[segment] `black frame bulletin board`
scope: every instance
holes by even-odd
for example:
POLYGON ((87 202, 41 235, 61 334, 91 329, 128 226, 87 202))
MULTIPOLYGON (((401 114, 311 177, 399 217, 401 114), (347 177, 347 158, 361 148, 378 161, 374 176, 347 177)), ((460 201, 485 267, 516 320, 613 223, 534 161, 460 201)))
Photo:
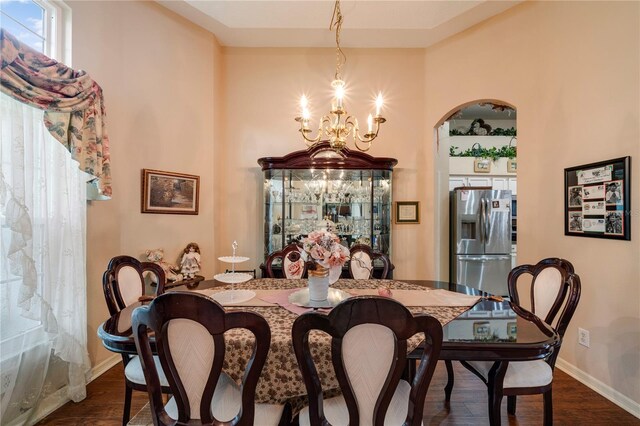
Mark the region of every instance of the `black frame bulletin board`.
POLYGON ((631 160, 629 156, 620 158, 578 166, 565 169, 565 235, 587 237, 615 239, 630 241, 630 226, 631 207, 630 188, 631 160))

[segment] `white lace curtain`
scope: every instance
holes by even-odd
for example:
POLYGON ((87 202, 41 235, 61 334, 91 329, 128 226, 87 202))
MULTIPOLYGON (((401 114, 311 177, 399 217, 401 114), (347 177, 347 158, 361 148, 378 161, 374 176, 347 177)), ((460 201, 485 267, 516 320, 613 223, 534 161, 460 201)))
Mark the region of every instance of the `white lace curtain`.
POLYGON ((86 396, 86 384, 90 365, 87 352, 85 246, 86 226, 86 182, 90 177, 79 169, 63 146, 54 139, 43 125, 43 112, 0 94, 0 321, 0 368, 2 379, 0 416, 2 425, 28 424, 46 398, 80 400, 86 396))

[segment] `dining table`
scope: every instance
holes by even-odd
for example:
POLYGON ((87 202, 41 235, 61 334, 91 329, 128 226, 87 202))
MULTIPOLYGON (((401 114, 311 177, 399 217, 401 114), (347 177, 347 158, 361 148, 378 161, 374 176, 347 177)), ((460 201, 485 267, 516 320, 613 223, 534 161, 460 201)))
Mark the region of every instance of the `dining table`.
MULTIPOLYGON (((443 325, 444 337, 440 359, 453 360, 487 360, 501 362, 542 358, 550 354, 560 341, 557 334, 534 316, 519 308, 513 309, 509 301, 502 301, 475 289, 442 281, 420 280, 403 281, 370 279, 366 280, 340 279, 330 286, 352 295, 376 295, 381 288, 391 289, 391 296, 407 306, 413 314, 430 314, 443 325)), ((306 389, 293 351, 291 328, 296 318, 302 313, 311 309, 289 303, 289 295, 306 287, 307 279, 255 279, 233 286, 212 280, 204 280, 189 286, 174 287, 168 290, 196 292, 214 298, 216 292, 232 289, 248 289, 257 293, 253 299, 237 304, 224 304, 226 310, 250 310, 264 316, 271 329, 271 345, 256 391, 256 403, 288 403, 292 405, 294 414, 303 406, 306 389)), ((134 303, 112 316, 99 326, 98 333, 105 347, 113 352, 135 354, 136 349, 131 326, 131 316, 134 309, 149 302, 143 301, 134 303)), ((223 370, 239 384, 253 349, 253 337, 249 331, 235 329, 225 333, 226 350, 223 370)), ((310 346, 323 388, 329 396, 339 393, 339 387, 331 361, 330 336, 314 330, 310 335, 310 346)), ((422 342, 419 334, 408 341, 408 352, 414 351, 422 342)), ((153 338, 151 348, 155 351, 153 338)))

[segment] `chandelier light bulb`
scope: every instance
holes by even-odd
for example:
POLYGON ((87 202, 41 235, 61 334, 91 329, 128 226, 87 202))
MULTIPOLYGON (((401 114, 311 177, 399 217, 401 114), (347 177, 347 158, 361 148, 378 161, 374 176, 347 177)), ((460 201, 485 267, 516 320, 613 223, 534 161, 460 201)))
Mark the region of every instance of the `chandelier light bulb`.
POLYGON ((381 93, 378 93, 378 95, 376 99, 376 116, 380 116, 380 114, 381 108, 383 104, 383 100, 382 95, 381 93))
POLYGON ((367 119, 368 125, 368 132, 369 134, 373 132, 373 118, 371 114, 368 115, 368 121, 367 119))
POLYGON ((337 109, 342 109, 343 107, 343 99, 345 94, 344 83, 342 80, 335 80, 331 83, 335 90, 335 94, 336 104, 337 109))
POLYGON ((303 130, 306 129, 310 118, 310 113, 308 107, 307 109, 308 104, 308 100, 305 95, 303 95, 300 100, 300 104, 302 112, 301 117, 302 115, 302 126, 303 130))

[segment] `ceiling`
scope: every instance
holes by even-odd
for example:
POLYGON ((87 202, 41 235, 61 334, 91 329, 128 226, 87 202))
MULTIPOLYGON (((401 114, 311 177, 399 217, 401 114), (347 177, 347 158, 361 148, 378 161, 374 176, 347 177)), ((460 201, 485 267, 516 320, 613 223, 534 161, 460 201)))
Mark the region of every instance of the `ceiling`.
MULTIPOLYGON (((216 35, 217 39, 223 46, 236 47, 335 47, 335 33, 329 30, 334 4, 333 0, 293 0, 283 1, 261 0, 157 0, 157 2, 216 35)), ((409 0, 384 1, 380 0, 342 0, 341 5, 343 19, 341 42, 342 47, 363 48, 422 48, 427 47, 504 11, 521 2, 514 0, 499 1, 409 0)))
POLYGON ((461 109, 459 113, 455 115, 454 119, 467 120, 473 120, 479 118, 486 120, 517 120, 517 114, 516 110, 508 108, 502 109, 498 108, 494 108, 489 104, 473 104, 461 109))

